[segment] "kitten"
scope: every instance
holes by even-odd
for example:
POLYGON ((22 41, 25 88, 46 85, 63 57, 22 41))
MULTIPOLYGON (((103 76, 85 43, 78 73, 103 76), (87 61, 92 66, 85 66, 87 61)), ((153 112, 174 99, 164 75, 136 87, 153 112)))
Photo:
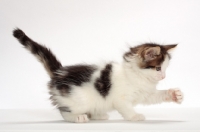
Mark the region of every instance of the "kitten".
POLYGON ((141 114, 136 113, 132 107, 138 104, 155 104, 165 102, 170 102, 181 103, 183 99, 183 93, 178 89, 160 90, 156 90, 156 86, 159 81, 165 78, 165 72, 171 58, 169 51, 177 46, 176 44, 170 45, 162 45, 151 43, 147 43, 134 47, 130 48, 130 51, 124 54, 123 59, 124 61, 120 64, 112 62, 101 66, 97 65, 82 65, 62 66, 62 65, 48 48, 37 43, 31 39, 20 29, 15 29, 13 32, 14 37, 18 39, 20 43, 34 55, 43 64, 51 79, 48 84, 51 96, 50 98, 52 102, 59 110, 61 114, 66 121, 80 123, 87 122, 91 119, 104 120, 108 119, 107 112, 115 109, 122 115, 125 120, 136 121, 145 120, 145 117, 141 114))

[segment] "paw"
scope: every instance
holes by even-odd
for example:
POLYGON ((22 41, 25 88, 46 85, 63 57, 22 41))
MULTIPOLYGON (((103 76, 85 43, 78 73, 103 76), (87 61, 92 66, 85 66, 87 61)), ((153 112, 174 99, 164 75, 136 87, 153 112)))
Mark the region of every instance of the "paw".
POLYGON ((168 94, 170 98, 173 102, 175 102, 179 104, 181 104, 183 100, 183 93, 179 90, 181 89, 175 88, 177 89, 170 89, 168 90, 168 94))
POLYGON ((145 120, 145 116, 141 114, 134 114, 136 115, 132 116, 133 117, 129 120, 134 121, 141 121, 145 120))
POLYGON ((89 121, 89 120, 86 114, 82 115, 78 115, 75 120, 75 123, 85 123, 89 121))

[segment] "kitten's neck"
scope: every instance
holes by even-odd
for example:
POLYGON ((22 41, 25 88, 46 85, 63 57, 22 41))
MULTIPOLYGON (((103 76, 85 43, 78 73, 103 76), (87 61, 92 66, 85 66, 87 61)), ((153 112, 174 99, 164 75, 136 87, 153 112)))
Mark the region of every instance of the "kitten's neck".
POLYGON ((146 82, 147 84, 151 84, 156 87, 156 86, 158 83, 158 81, 156 81, 147 77, 142 71, 141 73, 141 68, 140 70, 136 63, 127 63, 125 60, 122 64, 122 66, 127 77, 132 80, 134 79, 135 80, 136 78, 138 81, 142 81, 141 80, 146 82), (137 75, 137 78, 136 77, 137 75))

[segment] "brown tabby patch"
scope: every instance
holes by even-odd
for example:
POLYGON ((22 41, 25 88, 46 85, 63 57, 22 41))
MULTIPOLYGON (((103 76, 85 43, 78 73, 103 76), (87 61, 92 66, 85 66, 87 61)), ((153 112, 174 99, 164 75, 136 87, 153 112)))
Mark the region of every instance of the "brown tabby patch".
POLYGON ((139 55, 140 58, 141 56, 141 60, 138 64, 138 65, 140 68, 144 68, 160 66, 163 62, 164 61, 166 56, 168 56, 170 58, 168 51, 169 50, 177 46, 177 44, 169 45, 161 45, 154 43, 144 43, 146 44, 142 44, 135 47, 131 47, 129 52, 128 52, 124 54, 124 58, 134 56, 135 54, 139 55))

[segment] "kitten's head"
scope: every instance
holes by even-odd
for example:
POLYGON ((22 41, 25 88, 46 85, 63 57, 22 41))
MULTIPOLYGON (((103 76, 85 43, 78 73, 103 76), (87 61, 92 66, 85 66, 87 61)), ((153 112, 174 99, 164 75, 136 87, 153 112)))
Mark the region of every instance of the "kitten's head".
POLYGON ((140 72, 145 75, 148 79, 156 81, 159 81, 165 78, 165 72, 171 58, 169 51, 177 46, 177 44, 167 45, 161 45, 153 43, 147 43, 134 47, 130 48, 130 51, 124 54, 124 60, 132 66, 136 66, 140 72))

